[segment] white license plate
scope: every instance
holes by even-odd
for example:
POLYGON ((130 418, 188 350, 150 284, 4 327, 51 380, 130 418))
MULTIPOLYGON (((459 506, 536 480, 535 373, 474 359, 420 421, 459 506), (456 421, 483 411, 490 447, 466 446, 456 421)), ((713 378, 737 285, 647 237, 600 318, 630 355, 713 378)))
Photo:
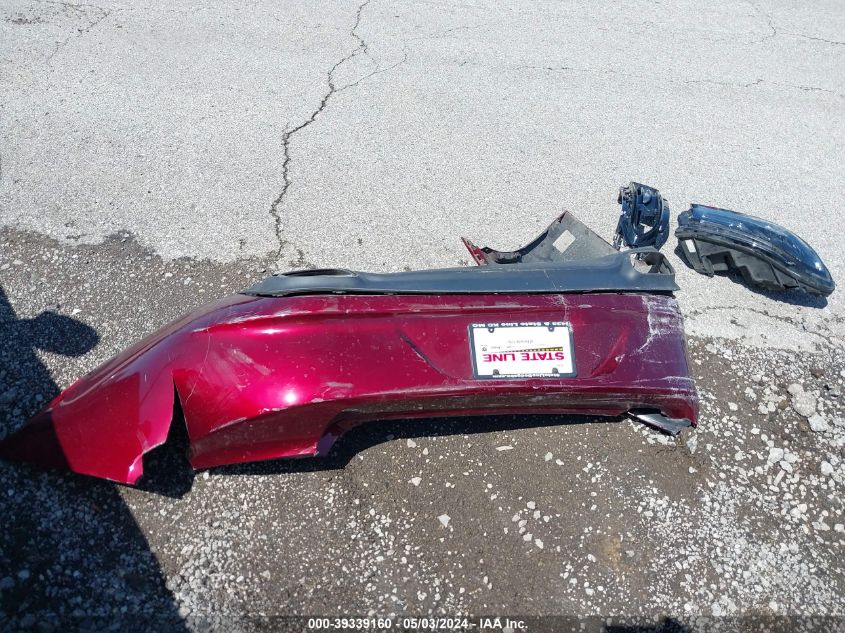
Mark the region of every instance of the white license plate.
POLYGON ((497 378, 570 377, 576 375, 571 324, 564 322, 520 322, 516 323, 476 323, 470 325, 470 343, 475 378, 497 378))

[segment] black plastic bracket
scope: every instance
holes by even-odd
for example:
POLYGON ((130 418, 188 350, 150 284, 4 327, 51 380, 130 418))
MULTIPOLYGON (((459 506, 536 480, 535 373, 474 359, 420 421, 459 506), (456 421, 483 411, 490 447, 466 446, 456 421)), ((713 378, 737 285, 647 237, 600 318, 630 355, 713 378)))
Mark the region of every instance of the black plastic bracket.
POLYGON ((340 269, 306 270, 273 275, 242 293, 263 296, 282 296, 304 294, 511 294, 614 292, 638 292, 668 294, 678 290, 673 269, 666 258, 652 247, 619 252, 593 232, 570 213, 563 213, 547 229, 525 247, 512 252, 498 251, 463 240, 473 257, 481 266, 388 273, 369 273, 340 269))
POLYGON ((665 203, 659 191, 652 187, 631 181, 628 186, 620 188, 618 202, 622 207, 614 238, 613 246, 618 250, 623 246, 630 248, 652 247, 658 249, 667 241, 669 234, 670 209, 665 203))

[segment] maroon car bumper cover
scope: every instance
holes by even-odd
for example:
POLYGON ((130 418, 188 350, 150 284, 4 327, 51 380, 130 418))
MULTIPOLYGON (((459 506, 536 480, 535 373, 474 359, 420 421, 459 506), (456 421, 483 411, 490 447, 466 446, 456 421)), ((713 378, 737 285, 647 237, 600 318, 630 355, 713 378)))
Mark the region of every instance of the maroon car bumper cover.
POLYGON ((363 422, 374 420, 508 413, 564 413, 618 416, 631 412, 650 412, 695 425, 699 401, 688 368, 682 318, 676 301, 670 294, 629 292, 509 294, 309 294, 289 296, 234 295, 197 310, 144 339, 70 386, 24 427, 0 443, 0 456, 133 484, 143 475, 143 455, 166 441, 177 397, 187 425, 190 463, 196 468, 274 458, 325 454, 340 435, 363 422), (569 323, 576 376, 477 378, 473 371, 470 330, 475 323, 569 323))
POLYGON ((517 412, 620 415, 633 410, 654 410, 673 418, 697 420, 697 396, 687 365, 681 315, 673 297, 654 295, 584 295, 432 296, 306 296, 275 298, 236 296, 211 305, 147 338, 72 385, 20 431, 0 444, 0 454, 127 483, 135 483, 143 471, 143 455, 166 440, 174 408, 174 384, 184 413, 190 441, 190 460, 194 468, 255 460, 325 453, 337 436, 366 420, 517 412), (525 322, 568 321, 572 325, 577 377, 550 380, 546 378, 478 380, 473 377, 467 329, 471 323, 513 321, 516 314, 525 322))

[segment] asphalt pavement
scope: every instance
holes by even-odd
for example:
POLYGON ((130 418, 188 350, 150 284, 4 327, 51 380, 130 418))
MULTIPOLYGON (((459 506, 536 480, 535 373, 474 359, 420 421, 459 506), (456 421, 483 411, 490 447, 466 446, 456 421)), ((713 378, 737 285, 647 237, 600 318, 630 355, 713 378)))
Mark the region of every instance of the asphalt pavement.
MULTIPOLYGON (((504 250, 522 245, 567 209, 608 240, 617 221, 617 187, 633 180, 659 187, 676 215, 694 201, 752 213, 795 230, 818 251, 838 283, 844 278, 841 189, 845 174, 845 8, 843 2, 392 3, 84 3, 6 0, 0 4, 0 437, 12 431, 73 380, 146 334, 199 304, 250 285, 272 271, 318 266, 385 271, 469 264, 459 236, 504 250)), ((674 238, 665 249, 677 271, 692 365, 702 397, 701 428, 677 441, 622 421, 522 417, 373 424, 344 439, 329 459, 240 466, 191 474, 175 443, 153 456, 149 480, 138 489, 0 463, 0 623, 4 629, 58 630, 142 621, 151 629, 249 628, 279 614, 414 615, 627 616, 660 626, 727 626, 735 616, 842 616, 845 591, 843 360, 845 302, 839 289, 825 301, 799 293, 763 293, 722 275, 706 279, 673 254, 674 238)))

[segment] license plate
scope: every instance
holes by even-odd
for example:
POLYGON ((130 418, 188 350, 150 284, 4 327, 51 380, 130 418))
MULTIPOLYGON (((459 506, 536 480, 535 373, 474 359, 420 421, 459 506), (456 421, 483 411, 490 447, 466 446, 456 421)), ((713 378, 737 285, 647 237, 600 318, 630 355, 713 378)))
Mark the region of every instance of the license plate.
POLYGON ((470 342, 474 376, 478 378, 527 378, 546 377, 550 378, 571 377, 576 375, 571 324, 564 322, 518 322, 514 323, 477 323, 469 325, 470 342))

